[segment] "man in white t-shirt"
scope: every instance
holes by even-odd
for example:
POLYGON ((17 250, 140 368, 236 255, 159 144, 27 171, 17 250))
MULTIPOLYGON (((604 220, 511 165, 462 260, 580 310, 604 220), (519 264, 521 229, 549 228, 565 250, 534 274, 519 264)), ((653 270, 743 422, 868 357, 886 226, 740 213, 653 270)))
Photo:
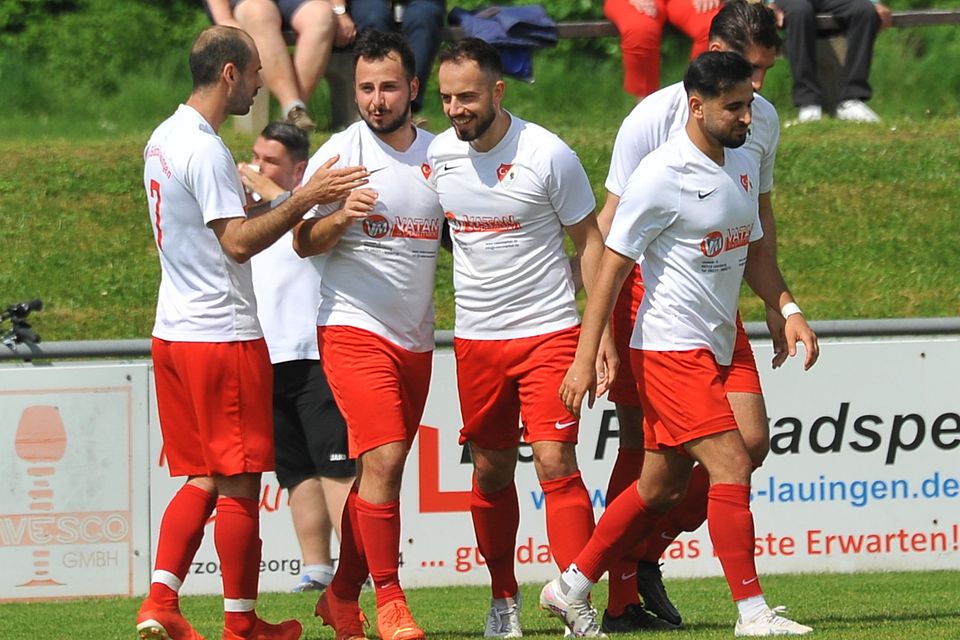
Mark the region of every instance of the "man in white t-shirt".
POLYGON ((742 148, 751 122, 751 64, 733 52, 706 52, 692 62, 684 77, 690 115, 683 131, 646 156, 629 178, 611 227, 595 285, 595 294, 588 302, 576 358, 559 391, 564 403, 576 415, 595 386, 595 361, 602 334, 622 284, 640 257, 646 288, 630 343, 632 366, 637 377, 644 416, 645 459, 639 480, 608 504, 591 539, 564 573, 541 590, 541 605, 566 623, 575 635, 602 635, 588 598, 594 584, 618 557, 684 494, 695 461, 709 473, 707 520, 712 542, 740 615, 735 630, 737 636, 803 635, 812 629, 787 619, 766 604, 754 564, 754 528, 749 499, 752 464, 725 391, 736 340, 736 316, 740 286, 745 274, 754 291, 768 304, 785 309, 788 349, 795 351, 795 336, 805 335, 805 321, 776 267, 753 253, 763 233, 758 214, 759 168, 754 155, 742 148))
MULTIPOLYGON (((315 316, 319 301, 320 273, 317 266, 294 253, 291 234, 252 258, 253 282, 258 304, 258 314, 273 366, 273 406, 274 440, 277 481, 289 494, 289 505, 303 560, 300 579, 293 591, 323 590, 333 578, 331 534, 335 530, 339 540, 342 510, 355 476, 355 463, 348 455, 345 423, 337 407, 319 361, 315 316)), ((310 138, 301 127, 286 122, 271 122, 253 144, 251 164, 240 164, 241 178, 249 191, 262 197, 259 205, 248 195, 248 210, 253 216, 279 197, 288 197, 301 181, 309 158, 310 138)))
POLYGON ((368 188, 353 191, 343 203, 319 208, 294 231, 297 253, 324 262, 317 322, 320 357, 337 402, 347 423, 350 454, 358 459, 358 478, 348 498, 343 519, 341 551, 334 579, 317 603, 316 612, 341 640, 364 637, 364 619, 358 604, 361 586, 369 572, 375 587, 379 636, 393 640, 418 640, 426 636, 410 614, 397 572, 400 549, 400 487, 407 454, 419 427, 429 387, 434 343, 433 287, 443 219, 425 156, 433 135, 412 125, 411 104, 418 91, 413 52, 399 34, 367 31, 354 46, 355 98, 362 121, 335 135, 317 152, 307 169, 307 177, 323 158, 336 153, 344 164, 362 164, 372 173, 368 188))
POLYGON ((189 54, 194 87, 188 100, 152 133, 144 152, 144 185, 161 266, 161 278, 152 348, 159 415, 165 455, 172 476, 188 476, 185 486, 171 499, 162 519, 150 591, 137 616, 139 637, 190 640, 201 638, 180 613, 178 594, 214 506, 218 512, 213 534, 222 572, 224 595, 224 640, 299 639, 302 626, 295 620, 272 626, 255 616, 260 560, 259 517, 260 472, 273 470, 270 361, 257 318, 249 258, 277 240, 314 205, 338 199, 351 189, 364 184, 366 173, 359 166, 330 172, 329 165, 277 208, 253 219, 245 217, 243 189, 235 163, 216 131, 228 116, 247 113, 260 84, 258 53, 250 36, 232 27, 212 27, 200 33, 189 54))
MULTIPOLYGON (((663 552, 681 532, 696 530, 706 518, 708 480, 704 469, 696 468, 685 499, 660 521, 655 529, 611 569, 609 597, 603 620, 607 632, 626 631, 644 618, 637 596, 638 587, 648 610, 675 625, 681 624, 681 615, 668 598, 661 579, 659 561, 663 552)), ((688 119, 687 96, 682 83, 676 83, 645 98, 625 119, 616 138, 606 185, 608 197, 599 217, 600 229, 608 230, 627 181, 643 157, 682 131, 688 119)), ((608 502, 637 479, 644 455, 642 415, 636 380, 630 367, 629 341, 644 288, 638 265, 620 294, 613 315, 613 329, 621 365, 608 395, 617 408, 620 445, 607 490, 608 502)), ((755 91, 760 91, 766 71, 773 65, 780 41, 773 13, 759 3, 736 0, 725 4, 711 23, 709 49, 715 51, 737 51, 753 65, 752 84, 755 91)), ((769 430, 756 361, 738 316, 736 347, 726 388, 735 415, 754 465, 761 466, 769 450, 769 430)), ((764 236, 753 251, 753 260, 765 259, 776 270, 776 235, 771 196, 779 132, 779 120, 774 106, 755 92, 750 129, 744 148, 753 154, 759 164, 759 210, 764 236)), ((779 308, 767 306, 767 321, 774 343, 773 368, 779 367, 787 356, 784 321, 779 308)), ((815 341, 812 332, 806 337, 815 341)))
POLYGON ((552 554, 561 567, 566 566, 589 537, 594 522, 591 502, 579 473, 575 450, 580 422, 559 401, 556 390, 572 358, 580 327, 568 257, 564 250, 564 234, 570 237, 582 261, 584 280, 589 292, 602 245, 594 214, 595 201, 585 173, 575 153, 558 136, 503 109, 502 65, 497 50, 481 40, 469 37, 454 44, 440 55, 439 84, 444 110, 453 127, 439 135, 430 147, 429 162, 453 239, 456 318, 455 352, 462 419, 461 444, 469 443, 474 469, 471 511, 479 547, 491 576, 492 597, 485 637, 520 637, 519 594, 513 561, 520 513, 514 477, 521 437, 533 447, 534 464, 545 497, 546 525, 552 554))

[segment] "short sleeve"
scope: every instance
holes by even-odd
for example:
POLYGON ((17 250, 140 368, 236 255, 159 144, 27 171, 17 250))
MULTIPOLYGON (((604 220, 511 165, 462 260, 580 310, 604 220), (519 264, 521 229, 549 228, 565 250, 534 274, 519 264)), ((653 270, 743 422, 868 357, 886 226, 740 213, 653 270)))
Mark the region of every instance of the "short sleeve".
POLYGON ((643 163, 631 176, 627 182, 605 243, 611 250, 637 261, 652 241, 677 219, 677 203, 680 191, 676 176, 668 171, 659 169, 651 163, 643 163))
POLYGON ((550 150, 548 175, 544 177, 549 199, 562 225, 571 226, 578 223, 593 213, 596 207, 596 201, 587 175, 575 152, 558 138, 558 143, 550 150))
POLYGON ((226 147, 217 141, 202 145, 191 156, 185 169, 185 179, 201 210, 205 226, 218 219, 245 217, 243 188, 235 162, 226 147))
POLYGON ((639 103, 622 123, 615 140, 605 187, 607 191, 617 197, 621 196, 631 175, 644 157, 665 142, 668 132, 664 131, 661 123, 651 107, 654 101, 639 103))

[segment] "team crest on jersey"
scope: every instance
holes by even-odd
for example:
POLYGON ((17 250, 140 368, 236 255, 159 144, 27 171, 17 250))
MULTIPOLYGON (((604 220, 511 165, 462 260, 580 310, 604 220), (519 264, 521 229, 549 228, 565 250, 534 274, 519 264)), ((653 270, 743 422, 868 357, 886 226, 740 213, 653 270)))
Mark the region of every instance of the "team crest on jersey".
POLYGON ((700 243, 700 250, 706 257, 711 258, 715 257, 721 253, 724 249, 724 237, 722 233, 718 231, 713 231, 706 235, 700 243))
POLYGON ((432 173, 432 170, 429 164, 425 162, 425 163, 421 164, 420 168, 423 175, 426 180, 429 180, 432 173))
POLYGON ((372 215, 363 220, 362 226, 363 232, 371 238, 378 239, 385 237, 391 228, 388 221, 383 215, 372 215))
POLYGON ((504 188, 509 188, 517 178, 518 170, 513 164, 501 163, 497 170, 497 179, 504 188))
POLYGON ((745 191, 749 193, 751 189, 750 179, 748 174, 740 174, 740 180, 741 184, 745 191))

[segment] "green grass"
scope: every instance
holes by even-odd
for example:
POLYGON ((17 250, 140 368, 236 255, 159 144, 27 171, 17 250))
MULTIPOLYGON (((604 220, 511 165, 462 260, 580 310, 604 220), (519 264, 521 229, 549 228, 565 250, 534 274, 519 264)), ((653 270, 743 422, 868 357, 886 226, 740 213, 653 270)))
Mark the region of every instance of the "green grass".
MULTIPOLYGON (((958 637, 957 625, 960 620, 956 596, 960 591, 960 572, 927 572, 768 576, 764 581, 769 604, 789 604, 788 615, 815 628, 815 638, 853 640, 938 640, 958 637)), ((126 598, 40 603, 0 604, 0 636, 6 640, 62 640, 66 638, 130 639, 139 600, 126 598)), ((448 587, 407 591, 412 611, 431 639, 481 638, 489 594, 487 587, 448 587)), ((722 578, 667 580, 671 596, 683 612, 687 631, 662 633, 653 637, 695 637, 702 640, 731 638, 736 614, 722 578)), ((263 594, 258 609, 266 619, 298 618, 305 624, 305 640, 317 640, 334 637, 329 627, 321 627, 312 614, 316 594, 263 594)), ((221 598, 213 596, 188 596, 183 599, 183 611, 207 638, 218 638, 222 622, 221 598)), ((524 638, 560 638, 560 623, 535 608, 540 585, 532 584, 521 587, 525 601, 523 618, 524 638)), ((365 592, 360 603, 372 618, 375 609, 372 594, 365 592)), ((594 590, 594 600, 602 606, 606 599, 606 583, 602 583, 594 590)))
MULTIPOLYGON (((810 319, 960 316, 960 219, 959 215, 960 117, 924 116, 914 104, 900 117, 887 108, 883 125, 855 125, 829 120, 814 126, 783 129, 774 196, 782 268, 810 319)), ((78 103, 78 119, 69 123, 41 111, 32 120, 16 109, 0 128, 0 305, 38 296, 45 300, 45 311, 33 317, 33 325, 46 341, 148 337, 152 326, 159 270, 142 189, 142 147, 151 130, 186 94, 187 88, 170 80, 172 70, 154 84, 144 80, 131 81, 127 90, 105 101, 96 121, 90 104, 78 103)), ((534 86, 509 80, 505 103, 514 113, 555 130, 579 153, 600 204, 606 195, 603 186, 615 133, 633 101, 622 92, 617 61, 573 60, 539 55, 534 86)), ((454 323, 449 255, 441 256, 436 291, 438 328, 449 329, 454 323)), ((781 102, 789 81, 786 63, 779 62, 769 77, 765 93, 781 102)), ((238 158, 245 158, 252 141, 224 126, 223 136, 238 158)), ((432 131, 446 127, 438 100, 428 100, 425 113, 432 131)), ((761 320, 762 307, 753 295, 744 294, 742 306, 746 320, 761 320)), ((683 60, 667 60, 663 77, 676 73, 683 60)), ((25 75, 14 73, 14 85, 30 89, 25 75)), ((317 134, 312 142, 319 146, 327 134, 317 134)))

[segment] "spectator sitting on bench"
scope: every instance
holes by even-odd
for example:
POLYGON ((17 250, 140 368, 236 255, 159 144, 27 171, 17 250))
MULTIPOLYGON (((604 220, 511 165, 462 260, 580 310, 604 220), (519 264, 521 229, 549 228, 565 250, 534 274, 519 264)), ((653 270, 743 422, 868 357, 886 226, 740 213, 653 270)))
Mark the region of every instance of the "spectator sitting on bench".
POLYGON ((664 25, 668 21, 692 39, 691 60, 707 50, 710 26, 721 5, 721 0, 605 0, 603 7, 605 16, 615 25, 620 34, 624 71, 624 91, 636 96, 638 101, 660 88, 660 48, 664 25))
POLYGON ((411 106, 413 113, 418 113, 422 108, 435 57, 439 48, 446 9, 445 0, 349 0, 349 11, 355 23, 358 36, 370 30, 387 32, 400 31, 412 49, 415 60, 415 74, 419 81, 419 91, 411 106))
POLYGON ((843 67, 836 117, 841 120, 860 122, 879 122, 879 116, 864 103, 873 96, 869 78, 874 43, 880 30, 892 25, 892 14, 884 4, 871 0, 776 0, 775 4, 769 4, 777 15, 778 25, 786 29, 785 52, 790 64, 793 81, 793 102, 799 109, 798 122, 819 121, 822 117, 823 92, 817 73, 816 52, 816 13, 828 13, 833 15, 846 27, 847 51, 843 67))
POLYGON ((316 125, 308 113, 306 106, 320 79, 325 73, 334 46, 343 47, 352 43, 356 34, 356 28, 346 10, 345 0, 205 0, 208 12, 214 23, 242 28, 253 38, 261 58, 263 79, 269 90, 276 96, 286 120, 310 133, 316 129, 316 125), (292 60, 283 35, 283 30, 292 30, 298 35, 292 60))

